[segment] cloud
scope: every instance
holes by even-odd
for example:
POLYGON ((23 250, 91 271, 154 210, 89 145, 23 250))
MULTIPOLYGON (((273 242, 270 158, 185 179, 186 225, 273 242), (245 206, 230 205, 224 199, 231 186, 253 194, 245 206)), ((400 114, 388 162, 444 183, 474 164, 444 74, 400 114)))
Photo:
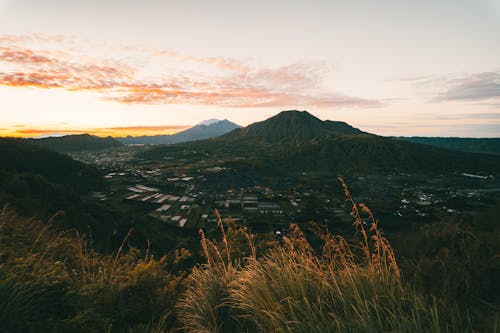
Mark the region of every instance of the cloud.
POLYGON ((383 105, 380 101, 349 96, 325 90, 321 84, 329 73, 327 64, 320 62, 301 62, 275 68, 261 66, 231 58, 217 57, 199 57, 181 54, 174 51, 135 47, 134 46, 115 48, 122 52, 133 52, 143 57, 139 60, 146 63, 150 57, 166 57, 171 60, 180 62, 182 70, 177 68, 161 69, 154 68, 155 75, 145 74, 144 66, 134 65, 132 60, 128 63, 111 58, 105 59, 95 58, 70 51, 78 48, 66 48, 68 44, 75 45, 75 39, 71 37, 38 35, 20 36, 0 35, 0 41, 9 41, 0 48, 0 84, 15 87, 33 87, 38 88, 94 91, 104 99, 126 104, 193 104, 240 108, 277 107, 319 107, 324 108, 379 107, 383 105), (199 71, 197 65, 209 66, 208 72, 199 71), (36 48, 34 44, 41 44, 42 48, 36 48), (51 49, 43 48, 50 43, 51 49))
POLYGON ((453 120, 474 119, 480 119, 485 120, 483 119, 494 120, 500 120, 500 113, 460 113, 458 114, 417 114, 418 117, 422 119, 445 120, 453 120))
POLYGON ((456 79, 450 81, 446 90, 437 97, 438 100, 449 101, 480 101, 500 98, 500 72, 484 72, 480 73, 474 74, 468 76, 456 79))
POLYGON ((69 90, 92 90, 104 92, 105 90, 125 84, 129 80, 133 79, 134 72, 133 68, 124 64, 107 60, 102 62, 102 64, 97 64, 97 60, 90 59, 85 62, 78 62, 72 59, 70 54, 58 51, 37 50, 15 47, 0 47, 0 63, 11 65, 14 69, 10 71, 4 71, 0 70, 0 84, 14 87, 18 86, 44 88, 63 88, 69 90))
POLYGON ((429 102, 445 102, 449 101, 462 102, 475 102, 484 105, 498 106, 500 103, 500 71, 490 71, 485 72, 466 74, 450 74, 442 76, 428 76, 416 77, 412 79, 407 79, 401 78, 402 81, 410 81, 419 93, 427 97, 429 102))
POLYGON ((27 43, 28 42, 32 43, 35 42, 48 43, 52 42, 57 43, 70 43, 74 42, 75 37, 71 36, 63 35, 49 35, 38 33, 33 34, 19 35, 12 35, 8 34, 0 35, 0 42, 2 45, 11 44, 27 43))
POLYGON ((30 50, 18 50, 6 48, 0 48, 0 59, 5 62, 28 64, 51 63, 53 60, 43 55, 37 54, 30 50))
POLYGON ((50 129, 30 128, 25 128, 23 129, 19 129, 15 130, 12 134, 20 134, 24 135, 29 134, 29 135, 48 134, 58 132, 66 134, 81 134, 86 133, 85 131, 81 130, 58 130, 50 129))

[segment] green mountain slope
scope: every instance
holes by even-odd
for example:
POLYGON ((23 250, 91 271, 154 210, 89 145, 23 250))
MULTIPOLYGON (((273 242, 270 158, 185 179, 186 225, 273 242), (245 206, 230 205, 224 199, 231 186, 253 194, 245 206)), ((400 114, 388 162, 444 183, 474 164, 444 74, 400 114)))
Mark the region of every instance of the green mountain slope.
POLYGON ((94 168, 74 160, 69 157, 35 145, 25 140, 19 139, 0 139, 0 202, 0 209, 7 205, 12 206, 25 216, 36 216, 45 220, 50 219, 56 212, 63 211, 64 213, 59 215, 58 224, 65 227, 76 227, 84 232, 91 232, 97 236, 106 235, 98 230, 108 229, 107 234, 111 234, 109 229, 113 228, 109 214, 97 206, 97 202, 90 197, 91 191, 101 189, 103 185, 102 180, 102 175, 94 168))
POLYGON ((38 175, 53 183, 60 184, 74 188, 77 190, 86 191, 100 186, 101 182, 100 174, 96 169, 92 167, 74 160, 64 155, 54 152, 50 150, 20 139, 11 139, 5 138, 0 140, 0 156, 2 156, 0 163, 0 171, 22 174, 38 175))
POLYGON ((322 121, 305 111, 285 111, 264 121, 255 123, 243 128, 234 131, 220 138, 221 140, 226 141, 231 140, 239 142, 246 141, 253 141, 271 143, 302 143, 311 140, 350 135, 362 134, 363 132, 343 122, 326 121, 322 121))
POLYGON ((256 123, 211 140, 198 141, 195 145, 187 143, 169 147, 159 147, 143 153, 142 157, 150 159, 160 158, 167 152, 190 149, 204 154, 215 155, 220 158, 228 160, 236 156, 243 158, 237 164, 239 168, 264 171, 268 174, 277 173, 288 173, 310 171, 322 171, 340 174, 371 172, 403 172, 436 173, 459 171, 500 173, 500 157, 496 156, 458 152, 420 144, 407 142, 365 133, 342 122, 322 121, 306 112, 292 111, 285 111, 267 120, 256 123))

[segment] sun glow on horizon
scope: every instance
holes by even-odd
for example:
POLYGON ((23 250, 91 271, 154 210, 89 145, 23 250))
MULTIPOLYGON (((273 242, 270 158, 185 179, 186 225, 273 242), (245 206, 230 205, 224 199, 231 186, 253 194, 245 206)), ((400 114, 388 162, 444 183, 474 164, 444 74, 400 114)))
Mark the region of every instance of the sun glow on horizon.
POLYGON ((116 138, 130 136, 144 136, 171 135, 179 132, 192 127, 190 126, 148 126, 126 127, 100 128, 92 128, 70 129, 66 127, 54 127, 48 128, 40 127, 32 128, 19 125, 11 128, 0 128, 0 137, 29 138, 33 138, 49 136, 53 136, 77 134, 88 134, 101 137, 106 137, 110 136, 116 138))

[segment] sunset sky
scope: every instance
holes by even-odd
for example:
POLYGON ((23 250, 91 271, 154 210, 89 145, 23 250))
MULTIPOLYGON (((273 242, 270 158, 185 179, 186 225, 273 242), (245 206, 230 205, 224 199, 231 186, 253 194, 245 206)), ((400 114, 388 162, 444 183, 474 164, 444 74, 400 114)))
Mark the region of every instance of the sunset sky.
POLYGON ((322 119, 341 120, 366 131, 382 135, 500 137, 500 0, 338 1, 274 1, 270 0, 234 1, 69 0, 0 0, 0 136, 38 136, 53 133, 93 133, 99 135, 150 135, 176 132, 210 118, 228 119, 241 125, 247 125, 288 109, 307 110, 322 119))

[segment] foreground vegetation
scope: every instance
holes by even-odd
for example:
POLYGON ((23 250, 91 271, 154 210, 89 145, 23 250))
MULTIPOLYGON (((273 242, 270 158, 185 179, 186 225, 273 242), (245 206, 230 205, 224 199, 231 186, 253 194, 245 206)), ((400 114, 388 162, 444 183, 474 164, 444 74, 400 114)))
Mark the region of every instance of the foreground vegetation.
POLYGON ((270 234, 256 235, 230 221, 219 220, 217 227, 200 231, 201 248, 178 249, 165 255, 153 255, 148 248, 140 250, 129 245, 133 234, 132 229, 114 253, 102 253, 93 249, 91 239, 75 231, 57 229, 52 225, 57 216, 45 223, 21 217, 7 207, 0 211, 0 331, 9 332, 328 332, 499 332, 498 289, 495 278, 498 274, 498 224, 495 211, 483 224, 453 222, 425 227, 397 237, 395 252, 368 208, 353 201, 348 190, 344 187, 348 202, 352 205, 355 235, 349 239, 330 233, 326 227, 311 223, 307 229, 291 224, 290 231, 278 239, 270 234))
MULTIPOLYGON (((392 248, 386 238, 382 235, 370 210, 364 204, 355 204, 344 184, 347 199, 353 206, 354 226, 360 239, 360 243, 350 244, 341 236, 334 235, 315 225, 316 240, 322 246, 313 246, 304 233, 297 225, 291 225, 291 233, 283 238, 283 245, 275 247, 259 258, 254 249, 251 234, 247 236, 252 255, 243 260, 231 256, 233 246, 241 246, 228 240, 223 224, 218 221, 223 240, 217 244, 201 236, 207 263, 194 269, 188 280, 188 287, 177 306, 180 321, 186 331, 201 332, 409 332, 474 332, 475 328, 469 317, 465 316, 456 305, 437 298, 422 295, 414 288, 403 282, 392 248)), ((497 331, 496 322, 490 329, 497 331)))

